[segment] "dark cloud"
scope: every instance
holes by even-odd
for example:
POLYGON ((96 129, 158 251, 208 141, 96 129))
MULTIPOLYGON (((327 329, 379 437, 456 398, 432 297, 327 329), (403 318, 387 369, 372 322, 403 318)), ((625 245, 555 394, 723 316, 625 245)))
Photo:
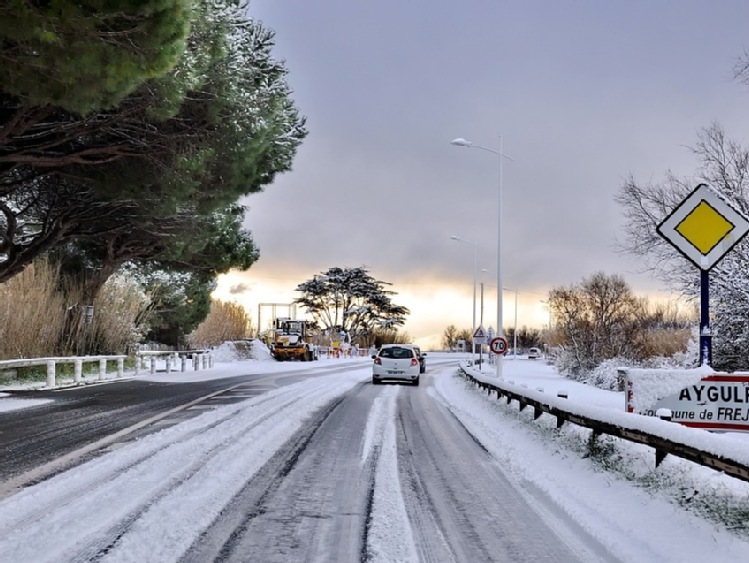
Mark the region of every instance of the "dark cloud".
POLYGON ((239 284, 232 285, 229 289, 229 293, 233 295, 240 295, 249 292, 251 289, 249 285, 244 283, 237 283, 239 284))

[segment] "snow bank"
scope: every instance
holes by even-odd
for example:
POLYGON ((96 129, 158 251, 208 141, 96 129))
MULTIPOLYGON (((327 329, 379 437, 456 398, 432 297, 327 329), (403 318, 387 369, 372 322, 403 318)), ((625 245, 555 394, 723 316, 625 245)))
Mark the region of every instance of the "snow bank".
POLYGON ((708 365, 693 369, 647 369, 627 368, 626 375, 628 381, 627 386, 627 402, 629 407, 633 408, 634 412, 644 412, 651 408, 661 399, 675 394, 687 387, 697 384, 705 377, 716 373, 708 365))
POLYGON ((215 362, 221 362, 226 363, 241 360, 253 359, 258 360, 267 360, 272 359, 267 347, 262 341, 257 339, 253 340, 228 341, 211 350, 211 353, 215 362))

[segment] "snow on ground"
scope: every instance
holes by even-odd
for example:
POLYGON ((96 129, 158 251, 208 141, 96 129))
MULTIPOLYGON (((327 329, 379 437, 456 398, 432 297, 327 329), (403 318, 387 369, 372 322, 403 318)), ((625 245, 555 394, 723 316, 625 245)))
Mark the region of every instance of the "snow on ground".
MULTIPOLYGON (((108 551, 105 559, 116 561, 174 561, 187 549, 194 538, 211 523, 220 511, 241 488, 300 427, 313 413, 370 376, 368 363, 362 362, 346 373, 308 379, 233 405, 217 408, 197 417, 125 445, 112 452, 22 491, 0 502, 0 557, 7 561, 74 561, 101 543, 118 539, 116 547, 108 551), (123 536, 116 529, 120 522, 132 518, 134 513, 138 517, 123 536)), ((235 365, 213 368, 214 376, 247 373, 248 365, 239 371, 235 365)), ((246 361, 251 369, 254 363, 263 374, 274 370, 277 363, 246 361)), ((298 364, 308 370, 322 365, 298 364)))
POLYGON ((0 412, 6 412, 31 407, 53 402, 51 399, 22 399, 16 398, 7 393, 0 392, 0 412))
MULTIPOLYGON (((80 543, 102 532, 143 498, 155 498, 140 521, 105 558, 118 561, 174 560, 186 546, 186 540, 205 527, 240 485, 319 407, 369 377, 369 358, 351 361, 349 373, 309 379, 230 406, 221 407, 110 452, 86 464, 38 484, 0 502, 0 553, 6 561, 60 560, 64 554, 74 554, 80 543), (201 457, 216 454, 218 459, 201 467, 201 457), (191 515, 175 525, 174 513, 191 515), (214 478, 220 466, 221 479, 214 478)), ((520 412, 516 403, 509 404, 474 388, 451 367, 436 367, 436 360, 460 360, 456 354, 430 353, 429 377, 434 383, 425 390, 444 403, 493 455, 538 512, 554 523, 563 538, 567 522, 576 522, 623 561, 701 562, 720 560, 749 561, 749 542, 744 515, 749 484, 669 455, 656 470, 653 449, 603 436, 591 450, 590 431, 567 423, 558 431, 553 417, 544 415, 534 422, 531 408, 520 412)), ((569 402, 623 412, 624 394, 594 388, 562 378, 543 362, 517 358, 504 361, 504 379, 553 396, 566 390, 569 402)), ((414 548, 398 486, 378 490, 373 506, 372 561, 413 560, 414 548)), ((395 399, 402 388, 385 386, 370 412, 362 454, 364 462, 376 442, 382 450, 379 470, 393 474, 395 399)), ((145 380, 182 381, 294 370, 315 370, 345 360, 327 359, 312 363, 280 363, 263 359, 225 362, 205 371, 137 376, 145 380)), ((721 440, 734 440, 737 450, 749 450, 745 435, 722 435, 721 440)), ((5 401, 34 401, 0 397, 0 410, 5 401)))
MULTIPOLYGON (((519 413, 518 404, 490 398, 460 377, 439 377, 434 392, 515 478, 518 485, 542 512, 560 513, 579 524, 623 561, 661 561, 702 562, 726 558, 749 562, 749 535, 734 535, 721 524, 699 516, 695 512, 715 517, 711 510, 735 510, 743 521, 745 499, 749 498, 749 484, 671 456, 667 457, 658 469, 654 468, 654 452, 651 448, 607 437, 599 438, 601 452, 598 457, 588 451, 590 431, 568 423, 557 431, 555 418, 545 414, 534 422, 532 408, 519 413), (695 504, 691 512, 680 505, 695 504), (544 505, 544 499, 551 499, 552 505, 544 505)), ((504 365, 505 378, 533 389, 540 387, 553 396, 560 390, 568 391, 570 402, 608 404, 619 411, 624 411, 624 393, 606 392, 560 378, 549 365, 526 360, 508 360, 504 365)), ((735 438, 735 448, 748 449, 745 436, 715 436, 722 439, 735 438)))

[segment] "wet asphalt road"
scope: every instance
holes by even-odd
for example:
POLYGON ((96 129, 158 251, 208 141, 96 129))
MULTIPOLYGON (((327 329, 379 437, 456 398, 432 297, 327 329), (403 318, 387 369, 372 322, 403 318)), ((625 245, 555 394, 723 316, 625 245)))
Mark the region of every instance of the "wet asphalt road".
MULTIPOLYGON (((35 482, 90 459, 110 445, 110 439, 135 438, 198 415, 206 409, 233 403, 303 379, 307 376, 298 371, 256 374, 189 383, 164 383, 133 379, 55 390, 13 391, 8 393, 17 398, 51 399, 51 403, 0 413, 0 484, 0 499, 12 489, 35 482)), ((329 368, 331 372, 343 369, 337 366, 329 368)))

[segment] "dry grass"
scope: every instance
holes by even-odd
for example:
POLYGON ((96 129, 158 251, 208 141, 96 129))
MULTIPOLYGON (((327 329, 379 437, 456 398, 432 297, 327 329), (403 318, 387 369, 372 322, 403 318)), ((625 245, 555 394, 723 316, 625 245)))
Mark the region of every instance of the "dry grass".
POLYGON ((84 307, 81 303, 81 288, 72 287, 60 288, 59 270, 44 260, 38 260, 21 273, 0 286, 0 359, 29 358, 62 355, 105 353, 124 353, 140 339, 139 327, 142 323, 148 300, 135 283, 114 275, 104 286, 95 300, 93 321, 89 324, 83 323, 84 307))
POLYGON ((638 340, 640 344, 642 357, 646 358, 655 357, 672 357, 676 354, 686 352, 692 334, 692 330, 687 328, 682 329, 650 329, 638 335, 638 340))
POLYGON ((203 348, 220 345, 222 342, 246 339, 252 332, 252 321, 244 307, 236 303, 227 303, 220 300, 212 300, 211 308, 208 316, 188 338, 192 347, 203 348))
POLYGON ((58 270, 44 261, 37 261, 22 272, 0 286, 0 358, 7 359, 40 357, 54 355, 65 324, 65 303, 63 297, 57 290, 58 270))
POLYGON ((374 331, 371 340, 362 343, 368 347, 373 344, 375 345, 390 344, 409 344, 413 342, 413 340, 409 333, 405 332, 401 333, 396 330, 386 329, 379 329, 374 331))

